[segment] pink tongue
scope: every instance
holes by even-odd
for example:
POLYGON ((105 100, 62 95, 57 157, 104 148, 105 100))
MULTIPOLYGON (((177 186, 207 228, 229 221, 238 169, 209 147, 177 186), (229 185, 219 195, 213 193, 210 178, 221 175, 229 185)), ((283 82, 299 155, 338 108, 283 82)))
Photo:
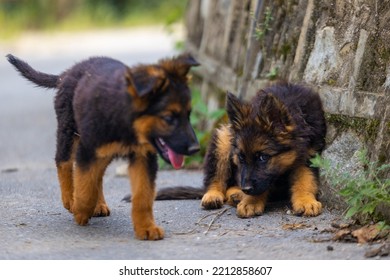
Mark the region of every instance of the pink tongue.
POLYGON ((181 168, 183 166, 184 156, 179 154, 177 154, 172 150, 169 147, 168 149, 168 156, 171 163, 174 168, 177 169, 181 168))

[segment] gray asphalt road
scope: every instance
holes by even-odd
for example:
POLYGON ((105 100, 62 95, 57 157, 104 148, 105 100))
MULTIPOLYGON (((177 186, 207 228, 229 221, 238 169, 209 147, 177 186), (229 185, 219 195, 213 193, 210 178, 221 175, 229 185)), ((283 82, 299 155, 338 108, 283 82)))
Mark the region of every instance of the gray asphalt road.
MULTIPOLYGON (((263 216, 251 219, 238 219, 234 209, 228 207, 214 211, 201 210, 199 201, 157 201, 154 210, 157 223, 165 228, 166 236, 164 240, 153 242, 135 240, 130 215, 131 204, 121 202, 122 197, 130 191, 128 179, 116 176, 115 170, 121 163, 116 161, 107 171, 104 184, 107 201, 111 209, 111 217, 93 218, 88 226, 82 227, 75 224, 71 215, 62 207, 54 163, 55 137, 55 119, 53 105, 54 92, 36 88, 21 78, 6 62, 4 56, 8 51, 30 62, 33 66, 42 71, 57 73, 81 59, 91 55, 109 55, 120 59, 131 65, 138 62, 150 62, 173 53, 171 40, 159 32, 128 32, 96 34, 70 35, 63 37, 29 37, 13 44, 0 46, 0 170, 0 259, 364 259, 364 251, 376 247, 369 245, 359 246, 353 243, 338 243, 326 240, 331 238, 327 230, 332 222, 341 222, 340 213, 327 211, 315 218, 296 217, 286 213, 286 205, 269 209, 263 216), (287 229, 293 224, 300 225, 298 230, 287 229), (109 42, 109 47, 102 48, 102 41, 109 42), (128 44, 130 48, 124 48, 122 44, 128 44), (124 37, 132 39, 123 41, 124 37)), ((181 184, 199 186, 203 183, 201 171, 160 171, 157 182, 158 188, 181 184)))

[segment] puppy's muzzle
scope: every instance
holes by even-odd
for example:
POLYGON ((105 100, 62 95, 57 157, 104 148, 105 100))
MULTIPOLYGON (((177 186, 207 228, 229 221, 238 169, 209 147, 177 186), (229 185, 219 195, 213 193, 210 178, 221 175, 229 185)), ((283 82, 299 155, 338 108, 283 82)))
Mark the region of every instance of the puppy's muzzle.
POLYGON ((199 143, 196 143, 192 144, 192 145, 188 147, 187 152, 188 155, 191 155, 196 153, 200 151, 200 147, 199 143))
POLYGON ((248 186, 241 187, 241 189, 245 194, 249 195, 253 195, 255 192, 255 190, 253 186, 247 185, 248 186))

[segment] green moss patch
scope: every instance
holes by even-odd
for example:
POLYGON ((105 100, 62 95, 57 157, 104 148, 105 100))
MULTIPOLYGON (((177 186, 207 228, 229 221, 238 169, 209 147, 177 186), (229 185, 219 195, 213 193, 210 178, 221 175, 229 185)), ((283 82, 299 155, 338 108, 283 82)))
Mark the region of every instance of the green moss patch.
POLYGON ((376 119, 370 119, 355 117, 350 117, 345 115, 337 114, 332 114, 326 113, 325 116, 328 123, 335 126, 338 130, 345 131, 350 129, 356 132, 358 135, 363 136, 366 141, 373 141, 377 137, 378 129, 379 131, 380 120, 376 119))

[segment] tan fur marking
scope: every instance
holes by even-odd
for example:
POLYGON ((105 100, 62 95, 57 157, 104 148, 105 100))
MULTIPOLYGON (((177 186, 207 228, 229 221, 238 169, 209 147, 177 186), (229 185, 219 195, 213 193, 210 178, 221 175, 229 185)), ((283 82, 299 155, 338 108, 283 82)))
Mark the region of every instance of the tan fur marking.
POLYGON ((145 110, 148 106, 149 104, 147 99, 139 96, 135 88, 131 85, 127 87, 127 91, 132 98, 132 110, 140 112, 141 111, 145 110))
POLYGON ((285 128, 288 133, 292 133, 295 129, 295 125, 288 125, 286 126, 285 127, 285 128))
POLYGON ((163 91, 169 86, 170 82, 166 75, 165 71, 163 69, 156 67, 147 67, 146 70, 148 76, 152 77, 157 79, 156 83, 155 81, 154 90, 160 89, 158 90, 163 91))
POLYGON ((148 76, 155 77, 164 78, 165 76, 165 72, 161 69, 156 67, 150 66, 151 67, 146 67, 146 71, 148 75, 148 76))
POLYGON ((61 164, 57 164, 57 173, 61 189, 61 196, 63 205, 65 209, 70 210, 72 206, 73 202, 73 162, 74 161, 70 160, 69 161, 60 163, 61 164))
POLYGON ((102 217, 109 216, 110 214, 110 210, 105 200, 103 192, 103 187, 102 180, 100 180, 98 184, 98 198, 95 209, 94 210, 93 216, 96 217, 102 217))
POLYGON ((109 216, 110 214, 110 210, 105 200, 103 190, 103 180, 104 172, 107 167, 110 163, 111 162, 111 158, 105 158, 100 160, 101 164, 104 169, 102 174, 98 181, 97 189, 98 191, 98 198, 94 212, 93 216, 96 217, 100 217, 109 216))
POLYGON ((173 104, 169 104, 164 111, 169 112, 179 113, 181 112, 183 108, 182 107, 179 103, 171 103, 173 104))
POLYGON ((322 205, 315 197, 317 193, 317 184, 314 175, 310 169, 305 166, 301 166, 295 170, 293 184, 291 190, 292 194, 291 199, 293 210, 298 214, 302 214, 306 216, 316 216, 320 214, 322 210, 322 205))
POLYGON ((232 157, 233 162, 237 167, 239 165, 239 161, 238 156, 237 154, 233 154, 232 157))
POLYGON ((229 125, 222 125, 216 132, 216 148, 215 152, 218 159, 218 164, 216 168, 216 175, 213 183, 208 186, 206 186, 207 190, 202 199, 201 205, 206 209, 214 209, 222 207, 223 204, 226 199, 225 195, 226 189, 226 182, 228 178, 229 166, 229 162, 231 146, 231 141, 232 137, 229 125))
POLYGON ((165 69, 168 73, 173 73, 183 82, 187 82, 187 75, 189 68, 189 66, 181 63, 176 62, 178 61, 164 59, 159 61, 159 65, 165 69))
POLYGON ((130 153, 130 149, 129 146, 126 146, 122 144, 119 142, 111 142, 113 143, 106 144, 100 147, 96 150, 96 156, 100 158, 103 158, 112 157, 116 155, 126 155, 130 153))
POLYGON ((268 196, 268 192, 266 192, 258 196, 256 196, 244 195, 241 201, 237 206, 237 216, 241 218, 247 218, 257 216, 263 214, 267 200, 268 196))
POLYGON ((232 139, 230 128, 228 125, 224 125, 217 129, 217 135, 216 152, 218 160, 218 163, 216 175, 216 180, 219 181, 224 182, 227 180, 229 168, 230 152, 232 147, 231 143, 232 139))
POLYGON ((132 193, 132 216, 136 238, 143 240, 156 240, 164 238, 164 232, 162 228, 156 226, 153 215, 153 203, 155 196, 155 187, 154 182, 151 181, 148 174, 146 158, 142 156, 136 156, 135 160, 129 167, 129 175, 131 183, 132 193))
POLYGON ((155 126, 163 127, 165 126, 161 123, 163 122, 160 118, 153 116, 143 116, 139 118, 138 118, 134 121, 133 126, 137 135, 139 143, 141 144, 145 144, 149 143, 148 136, 152 130, 155 126))
MULTIPOLYGON (((72 209, 74 216, 76 222, 80 225, 86 225, 88 221, 93 215, 99 199, 99 188, 101 188, 102 180, 103 175, 106 168, 110 161, 106 159, 98 159, 93 163, 86 169, 82 169, 76 165, 74 175, 74 190, 73 197, 74 201, 72 209)), ((101 192, 102 195, 102 189, 101 192)))
POLYGON ((138 99, 139 98, 135 88, 131 85, 127 87, 127 90, 130 95, 131 96, 135 99, 138 99))
POLYGON ((273 157, 271 159, 270 165, 270 169, 278 169, 281 174, 283 172, 293 165, 295 161, 297 156, 296 151, 293 150, 273 157))

